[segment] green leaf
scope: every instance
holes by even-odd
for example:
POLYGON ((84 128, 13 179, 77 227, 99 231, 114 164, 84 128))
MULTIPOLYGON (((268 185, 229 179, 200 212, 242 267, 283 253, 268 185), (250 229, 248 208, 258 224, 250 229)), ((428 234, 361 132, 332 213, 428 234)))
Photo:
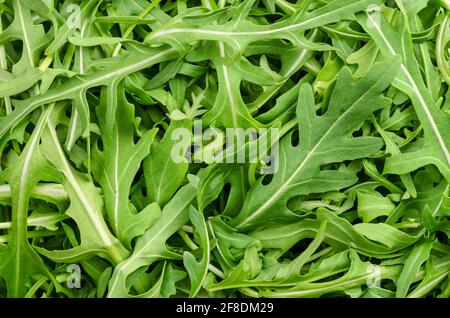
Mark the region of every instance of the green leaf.
POLYGON ((132 239, 143 234, 146 229, 152 225, 159 216, 160 210, 158 204, 152 204, 139 214, 133 211, 129 201, 130 189, 133 181, 144 158, 148 156, 157 130, 148 131, 135 144, 134 139, 135 132, 134 125, 134 107, 127 101, 123 85, 119 83, 118 87, 112 87, 108 89, 103 89, 101 96, 100 104, 97 109, 97 115, 99 119, 100 131, 102 135, 102 151, 94 147, 92 171, 103 189, 106 209, 108 218, 114 233, 124 245, 130 248, 132 239), (121 106, 117 108, 111 122, 108 118, 113 104, 121 106))
POLYGON ((0 139, 14 126, 34 110, 45 104, 67 99, 78 101, 76 104, 83 108, 78 109, 79 116, 83 123, 83 127, 87 127, 89 118, 89 110, 84 108, 88 106, 84 101, 86 90, 92 87, 106 85, 114 81, 118 82, 127 75, 172 57, 177 53, 172 49, 168 49, 162 52, 151 50, 147 51, 133 51, 133 53, 123 55, 112 59, 112 61, 108 61, 98 64, 96 72, 92 70, 85 75, 77 76, 50 90, 43 94, 34 96, 25 100, 15 101, 15 110, 7 116, 0 118, 0 139))
POLYGON ((217 242, 213 252, 217 253, 217 258, 227 270, 234 268, 237 263, 241 260, 247 248, 254 245, 260 248, 261 246, 260 242, 254 238, 240 233, 235 229, 226 224, 219 216, 217 216, 209 220, 209 227, 211 235, 217 242))
POLYGON ((46 111, 41 114, 40 118, 15 167, 10 170, 5 171, 6 177, 11 187, 12 205, 12 219, 11 230, 8 245, 1 250, 0 269, 0 277, 6 281, 7 297, 24 297, 27 291, 27 286, 30 286, 32 275, 38 274, 53 278, 40 256, 34 251, 27 238, 27 223, 29 202, 33 187, 40 181, 54 181, 59 179, 57 174, 46 164, 39 151, 39 140, 44 129, 49 116, 53 107, 48 107, 46 111))
POLYGON ((266 291, 260 292, 260 295, 265 297, 284 298, 298 298, 307 297, 311 298, 318 297, 326 293, 339 292, 345 291, 347 292, 355 288, 366 284, 373 278, 377 276, 377 267, 367 262, 361 261, 355 252, 351 251, 350 255, 351 265, 348 271, 341 277, 329 282, 315 283, 302 282, 291 288, 280 291, 266 291))
POLYGON ((39 252, 49 258, 59 262, 72 262, 88 258, 97 255, 106 258, 114 263, 118 263, 127 257, 128 251, 110 231, 103 216, 103 208, 104 204, 99 190, 87 176, 75 170, 70 164, 59 141, 55 127, 58 122, 57 112, 54 117, 46 122, 46 128, 42 137, 42 151, 55 168, 63 174, 65 179, 64 186, 68 194, 71 203, 65 214, 74 219, 80 231, 81 240, 81 244, 71 249, 50 251, 42 248, 37 249, 39 252))
POLYGON ((192 121, 189 119, 172 119, 170 124, 166 131, 162 140, 158 143, 152 144, 151 155, 144 160, 144 173, 147 190, 150 202, 156 202, 162 207, 170 200, 185 179, 189 165, 185 156, 186 152, 191 145, 192 140, 192 121))
POLYGON ((322 222, 327 221, 327 229, 324 241, 332 246, 339 248, 352 248, 365 255, 379 256, 394 253, 407 247, 415 243, 421 234, 415 236, 407 234, 393 227, 383 223, 376 224, 368 223, 361 223, 353 225, 346 220, 325 209, 319 209, 317 212, 317 220, 308 219, 281 227, 275 226, 252 232, 251 236, 259 240, 262 244, 264 248, 280 249, 283 251, 287 251, 299 241, 305 238, 314 238, 322 222), (371 241, 372 237, 376 242, 371 241))
POLYGON ((299 218, 286 208, 286 201, 294 195, 322 192, 340 189, 352 185, 357 181, 355 176, 343 171, 325 170, 320 170, 321 165, 369 156, 380 148, 379 140, 372 137, 360 137, 354 138, 348 137, 370 113, 386 105, 390 101, 381 95, 383 91, 390 83, 395 75, 397 59, 377 64, 364 78, 356 82, 352 80, 350 71, 344 68, 338 76, 330 101, 327 112, 321 116, 317 116, 314 111, 315 105, 312 89, 308 84, 304 84, 300 90, 297 109, 299 132, 302 137, 298 146, 292 146, 291 136, 286 136, 281 142, 280 148, 279 169, 274 175, 272 180, 268 185, 264 185, 261 180, 252 187, 247 197, 241 212, 234 222, 238 228, 247 228, 254 227, 263 221, 267 224, 283 221, 288 222, 299 218), (392 68, 394 72, 384 73, 384 68, 392 68), (338 143, 340 148, 334 148, 338 143), (348 90, 350 84, 352 89, 348 90))
POLYGON ((161 216, 156 223, 141 236, 137 240, 132 255, 127 259, 117 265, 110 281, 109 288, 108 297, 124 297, 128 295, 128 290, 126 287, 126 280, 128 276, 141 267, 149 265, 160 259, 180 259, 181 257, 177 254, 168 250, 166 246, 167 239, 171 236, 183 225, 189 220, 188 209, 190 202, 195 198, 196 188, 190 183, 181 188, 169 202, 163 208, 161 216))
POLYGON ((431 250, 433 246, 433 242, 427 242, 416 246, 412 249, 405 263, 402 271, 397 281, 397 288, 396 297, 400 298, 404 298, 408 293, 408 291, 414 279, 422 264, 429 258, 431 250))
MULTIPOLYGON (((231 21, 217 25, 207 23, 196 15, 196 19, 180 19, 164 27, 160 28, 146 37, 145 41, 150 43, 167 42, 175 43, 199 40, 214 40, 227 42, 230 46, 235 46, 239 48, 245 47, 248 43, 258 41, 262 39, 266 40, 273 39, 287 39, 297 44, 304 44, 304 38, 302 38, 302 31, 346 19, 352 19, 355 13, 365 9, 371 4, 379 3, 379 1, 369 0, 334 0, 325 5, 312 10, 299 10, 288 19, 268 25, 262 25, 254 24, 245 18, 254 3, 254 0, 247 1, 243 2, 239 8, 235 7, 236 12, 230 11, 231 21)), ((214 20, 218 19, 214 15, 214 20)), ((205 16, 210 15, 207 12, 205 16)))
POLYGON ((0 0, 0 297, 51 298, 250 298, 273 297, 376 298, 410 297, 443 298, 450 296, 450 168, 449 144, 450 92, 450 20, 448 0, 307 0, 303 1, 207 0, 196 1, 0 0))
POLYGON ((397 77, 393 84, 409 96, 414 106, 416 113, 419 118, 425 133, 425 139, 423 147, 418 150, 400 154, 387 159, 384 170, 385 173, 391 173, 404 174, 429 164, 436 165, 449 182, 450 179, 450 147, 449 143, 450 137, 450 133, 447 128, 450 123, 450 118, 441 111, 433 99, 421 76, 419 67, 417 61, 414 56, 411 36, 403 16, 398 16, 397 25, 395 28, 387 22, 383 16, 379 17, 380 23, 374 20, 373 14, 360 14, 357 19, 367 33, 371 35, 381 51, 386 56, 399 55, 402 59, 402 63, 397 77))
POLYGON ((15 40, 21 40, 24 48, 20 59, 14 66, 14 73, 19 74, 24 72, 28 68, 32 68, 37 66, 39 56, 48 43, 48 38, 45 32, 42 24, 36 24, 32 23, 31 11, 19 0, 12 1, 13 6, 14 19, 7 29, 0 33, 0 44, 15 40))
POLYGON ((0 83, 0 97, 5 97, 14 95, 26 90, 30 88, 43 76, 43 72, 38 68, 26 68, 25 72, 6 81, 0 83))
POLYGON ((218 283, 205 286, 205 288, 211 291, 227 288, 235 288, 239 287, 244 284, 248 281, 256 277, 260 272, 262 268, 262 262, 258 254, 259 249, 257 245, 250 245, 245 251, 244 257, 240 263, 230 272, 227 278, 218 283))
POLYGON ((364 222, 370 222, 380 216, 389 216, 395 208, 395 206, 389 198, 381 196, 378 192, 357 192, 358 202, 358 215, 362 218, 364 222))
POLYGON ((324 240, 326 231, 327 221, 324 221, 319 228, 317 235, 314 239, 304 251, 294 259, 287 265, 282 267, 277 274, 276 279, 287 280, 291 280, 300 277, 300 272, 303 267, 310 259, 313 254, 320 246, 324 240))
POLYGON ((197 295, 208 272, 208 268, 210 261, 210 243, 206 223, 203 216, 200 211, 191 206, 189 210, 189 216, 197 235, 198 239, 196 240, 202 250, 202 256, 200 261, 197 261, 194 255, 188 251, 183 254, 183 263, 189 275, 191 283, 191 288, 190 297, 194 297, 197 295))

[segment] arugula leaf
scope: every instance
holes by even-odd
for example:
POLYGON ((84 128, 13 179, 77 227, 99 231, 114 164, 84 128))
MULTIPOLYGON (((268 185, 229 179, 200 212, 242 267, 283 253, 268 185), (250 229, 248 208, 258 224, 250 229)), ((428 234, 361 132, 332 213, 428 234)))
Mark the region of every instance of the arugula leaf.
MULTIPOLYGON (((245 19, 255 0, 245 0, 239 8, 233 7, 227 16, 231 19, 224 24, 214 25, 203 24, 208 20, 208 13, 206 19, 202 19, 195 15, 196 19, 189 19, 189 16, 177 20, 165 27, 160 28, 151 33, 146 37, 145 41, 152 43, 164 42, 177 43, 188 41, 191 42, 197 40, 214 40, 223 41, 238 49, 245 47, 248 43, 261 40, 276 39, 287 39, 298 45, 304 45, 305 41, 302 35, 302 31, 314 28, 341 20, 349 19, 353 18, 355 13, 365 9, 371 4, 377 3, 380 1, 368 0, 360 0, 356 1, 348 0, 334 0, 325 5, 310 11, 306 10, 299 10, 289 18, 279 22, 268 25, 257 25, 245 19)), ((214 20, 217 18, 213 16, 214 20)))
POLYGON ((433 0, 308 0, 304 1, 268 0, 112 1, 90 0, 0 0, 0 297, 50 298, 195 298, 325 297, 330 298, 447 298, 450 294, 450 132, 449 1, 433 0))
POLYGON ((409 289, 411 283, 420 267, 429 257, 433 244, 433 242, 428 242, 420 245, 415 246, 412 250, 410 254, 405 262, 404 267, 397 281, 397 290, 396 297, 405 297, 409 289))
MULTIPOLYGON (((125 76, 141 69, 170 58, 177 53, 171 48, 161 52, 136 50, 132 53, 113 58, 114 61, 107 61, 96 66, 97 70, 75 77, 43 94, 34 96, 26 100, 19 100, 15 101, 15 108, 13 112, 7 116, 0 119, 0 138, 4 136, 8 130, 12 128, 34 110, 45 104, 67 99, 71 99, 75 100, 77 105, 85 108, 87 104, 82 100, 85 98, 86 90, 92 87, 106 85, 114 80, 119 81, 125 76)), ((84 122, 87 127, 89 109, 78 109, 80 116, 84 113, 84 122)))
POLYGON ((5 280, 7 285, 8 297, 24 297, 27 291, 26 286, 30 283, 32 275, 37 274, 43 275, 51 278, 56 282, 46 267, 43 261, 33 249, 27 239, 27 229, 28 207, 32 189, 40 181, 53 181, 60 179, 55 170, 49 168, 39 152, 39 140, 44 129, 47 120, 51 112, 53 107, 48 107, 46 111, 42 113, 30 139, 20 157, 18 163, 13 169, 5 171, 6 179, 10 181, 12 201, 12 220, 10 238, 7 246, 1 251, 0 272, 0 276, 5 280))
POLYGON ((444 114, 439 109, 425 85, 420 73, 419 67, 413 53, 412 39, 404 18, 400 15, 397 22, 398 24, 395 30, 384 17, 380 17, 380 23, 374 23, 373 14, 358 15, 358 20, 366 31, 367 33, 371 35, 384 55, 389 56, 396 55, 401 56, 402 60, 399 74, 393 84, 408 95, 411 99, 416 113, 420 120, 425 132, 425 138, 423 148, 413 152, 400 154, 386 160, 385 173, 407 173, 428 164, 433 164, 437 166, 445 177, 450 181, 450 159, 449 144, 450 136, 445 128, 450 124, 450 118, 444 114))
POLYGON ((171 198, 184 181, 189 166, 184 156, 191 145, 191 137, 192 121, 187 118, 172 119, 165 133, 164 137, 158 144, 154 144, 151 151, 155 155, 147 157, 144 161, 144 175, 149 198, 150 202, 155 202, 163 207, 171 198), (173 152, 184 160, 180 162, 173 160, 173 152), (176 132, 188 132, 188 137, 180 134, 175 136, 176 132))
POLYGON ((198 238, 200 246, 202 249, 202 257, 200 261, 197 261, 192 253, 185 252, 183 256, 183 262, 186 269, 189 274, 191 282, 191 288, 190 297, 196 296, 202 286, 202 284, 208 271, 208 267, 210 260, 210 244, 207 230, 206 223, 199 211, 191 206, 189 211, 189 215, 192 223, 194 227, 198 232, 198 238))
POLYGON ((143 159, 149 155, 156 131, 152 130, 144 134, 137 144, 134 143, 134 113, 133 106, 127 102, 123 86, 119 84, 117 88, 111 88, 112 91, 104 89, 101 95, 101 102, 97 109, 97 115, 99 119, 100 131, 102 135, 102 151, 94 147, 93 173, 97 178, 103 189, 106 209, 108 213, 108 218, 114 232, 124 245, 130 248, 132 240, 136 237, 142 235, 144 231, 154 223, 159 216, 161 210, 157 204, 151 204, 139 213, 134 213, 135 208, 129 203, 130 188, 143 159), (117 109, 112 120, 114 124, 112 128, 108 119, 110 110, 113 104, 120 105, 117 109))

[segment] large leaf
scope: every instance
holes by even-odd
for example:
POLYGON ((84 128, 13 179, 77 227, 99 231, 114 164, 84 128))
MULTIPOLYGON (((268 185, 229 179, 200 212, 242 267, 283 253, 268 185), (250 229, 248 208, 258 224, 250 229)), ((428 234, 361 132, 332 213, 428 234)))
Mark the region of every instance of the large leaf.
POLYGON ((260 292, 261 296, 267 297, 284 298, 296 298, 309 297, 307 298, 319 297, 326 293, 349 291, 357 287, 366 285, 372 280, 377 278, 378 272, 377 267, 368 262, 364 262, 360 260, 356 253, 352 251, 350 254, 351 265, 348 271, 341 277, 329 282, 321 282, 317 283, 301 282, 292 288, 276 291, 268 291, 260 292))
POLYGON ((281 227, 270 227, 250 233, 251 236, 259 240, 265 248, 279 249, 282 251, 287 251, 298 242, 306 238, 314 238, 323 222, 327 220, 327 231, 325 235, 324 241, 330 245, 340 249, 345 248, 352 248, 365 255, 377 257, 392 254, 414 244, 420 238, 421 234, 410 235, 384 223, 361 223, 353 225, 346 220, 325 209, 319 209, 315 220, 307 219, 281 227))
POLYGON ((407 295, 409 288, 422 264, 428 259, 434 242, 427 242, 416 246, 412 250, 405 263, 402 271, 397 281, 397 291, 396 296, 403 298, 407 295))
POLYGON ((206 223, 203 216, 200 211, 196 210, 194 207, 190 207, 189 214, 190 219, 195 228, 197 232, 198 240, 202 253, 201 260, 197 261, 195 257, 192 253, 185 252, 183 256, 183 262, 189 275, 191 282, 191 288, 190 297, 195 297, 198 293, 202 286, 202 284, 208 272, 208 268, 210 260, 210 244, 208 232, 206 223))
MULTIPOLYGON (((19 74, 24 72, 28 68, 33 68, 38 65, 39 57, 48 42, 48 38, 45 33, 43 26, 42 24, 35 25, 32 21, 31 12, 29 8, 24 5, 22 1, 18 0, 13 0, 14 19, 7 29, 0 33, 0 45, 8 41, 21 40, 23 45, 23 53, 18 63, 14 65, 14 73, 19 74)), ((35 78, 34 81, 37 82, 38 78, 35 78)))
POLYGON ((351 185, 357 181, 355 176, 346 171, 332 170, 320 170, 321 165, 369 156, 381 147, 380 140, 372 137, 362 137, 352 138, 351 133, 368 117, 371 112, 381 108, 390 101, 381 95, 394 78, 398 65, 397 60, 390 60, 377 65, 363 78, 356 82, 352 80, 351 75, 348 69, 343 69, 337 79, 326 113, 320 116, 315 115, 315 104, 312 89, 308 84, 303 85, 300 90, 297 109, 297 115, 299 126, 300 141, 298 146, 292 146, 290 135, 281 140, 280 148, 279 171, 275 173, 269 184, 265 185, 262 178, 251 188, 241 211, 237 218, 233 222, 239 228, 248 228, 257 226, 263 222, 269 224, 281 221, 291 221, 299 218, 287 208, 286 203, 294 195, 328 191, 343 188, 351 185), (393 72, 385 73, 385 68, 391 68, 393 72), (341 145, 337 149, 334 145, 341 145))

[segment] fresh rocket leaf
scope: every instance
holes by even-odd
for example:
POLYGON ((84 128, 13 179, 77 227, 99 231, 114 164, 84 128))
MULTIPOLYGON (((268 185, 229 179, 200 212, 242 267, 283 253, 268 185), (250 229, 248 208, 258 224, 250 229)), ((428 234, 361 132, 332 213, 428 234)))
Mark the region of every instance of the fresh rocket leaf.
POLYGON ((128 276, 141 267, 149 265, 159 259, 180 259, 181 256, 167 249, 166 244, 167 239, 189 220, 188 208, 195 195, 196 188, 190 183, 181 188, 164 208, 158 221, 138 239, 132 255, 116 267, 110 282, 108 297, 122 297, 128 295, 128 291, 125 284, 128 276))
POLYGON ((134 141, 134 127, 133 123, 134 113, 133 107, 126 99, 123 86, 119 85, 110 92, 104 88, 97 111, 102 138, 102 151, 95 148, 93 172, 104 190, 104 198, 109 220, 115 234, 127 247, 131 247, 132 239, 142 234, 159 216, 160 208, 155 203, 149 206, 140 213, 135 213, 129 201, 130 188, 142 161, 149 153, 156 131, 154 130, 147 132, 136 145, 134 141), (120 105, 116 111, 113 128, 106 121, 109 109, 113 104, 120 105))
POLYGON ((190 219, 195 229, 198 233, 198 239, 200 246, 202 250, 202 257, 200 262, 196 260, 192 253, 186 252, 183 256, 183 262, 189 275, 191 282, 191 288, 190 297, 196 296, 201 287, 206 275, 208 271, 209 260, 210 256, 210 244, 207 230, 206 223, 199 211, 192 207, 190 207, 189 213, 190 219))
MULTIPOLYGON (((3 137, 6 132, 34 110, 42 105, 66 99, 73 99, 77 104, 85 108, 87 104, 82 100, 85 99, 86 90, 95 86, 108 85, 112 80, 119 81, 129 74, 164 60, 176 54, 171 48, 161 52, 144 52, 137 50, 130 54, 129 56, 125 55, 115 58, 114 62, 102 63, 96 66, 97 70, 89 72, 85 75, 78 76, 67 82, 50 90, 44 94, 33 96, 26 100, 16 101, 16 109, 9 115, 0 119, 1 128, 0 129, 0 137, 3 137)), ((85 122, 85 127, 87 127, 89 118, 89 109, 78 109, 79 115, 85 122)))
POLYGON ((167 129, 164 136, 160 142, 152 146, 152 150, 153 156, 147 157, 144 162, 144 175, 149 198, 151 202, 155 202, 163 207, 171 198, 184 181, 189 166, 186 157, 186 153, 191 144, 192 135, 192 121, 187 118, 181 118, 179 119, 173 119, 167 129))
POLYGON ((1 251, 0 272, 0 276, 5 280, 7 287, 8 297, 24 297, 26 293, 26 287, 31 281, 31 275, 38 274, 52 277, 42 260, 30 245, 27 239, 27 229, 28 207, 32 189, 36 185, 38 181, 52 181, 59 179, 56 171, 45 166, 46 164, 39 151, 39 140, 53 107, 49 107, 46 111, 42 113, 31 137, 20 157, 17 165, 11 170, 5 171, 6 179, 10 181, 12 200, 12 221, 10 239, 6 248, 1 251))
POLYGON ((323 25, 354 17, 355 13, 365 9, 371 4, 375 4, 380 1, 367 1, 363 0, 355 1, 348 0, 332 1, 326 5, 311 11, 305 10, 299 10, 288 19, 280 22, 267 25, 257 25, 245 19, 255 0, 247 0, 242 3, 239 8, 234 7, 235 11, 229 11, 230 20, 225 23, 217 25, 208 25, 211 15, 206 14, 206 18, 203 20, 197 15, 193 18, 186 17, 168 25, 168 27, 163 27, 148 35, 145 40, 150 43, 165 42, 178 43, 180 42, 200 40, 212 40, 223 41, 234 47, 239 48, 245 47, 248 43, 260 40, 279 39, 287 39, 298 45, 304 45, 305 40, 302 36, 302 31, 314 28, 323 25))
POLYGON ((32 68, 38 66, 39 57, 48 42, 48 39, 46 35, 42 24, 38 24, 36 25, 32 23, 31 12, 29 8, 24 5, 22 1, 18 0, 14 0, 12 3, 12 9, 14 13, 14 19, 7 29, 0 33, 0 44, 4 44, 6 41, 21 40, 23 47, 22 53, 19 61, 14 65, 13 72, 17 74, 23 73, 28 68, 32 68))
POLYGON ((80 231, 81 239, 80 245, 68 250, 54 251, 50 251, 39 248, 40 253, 52 259, 62 262, 71 262, 95 255, 102 256, 116 263, 122 261, 129 253, 126 249, 110 231, 103 217, 103 201, 98 188, 86 176, 79 172, 74 170, 71 166, 59 142, 55 125, 58 119, 56 112, 54 117, 46 122, 46 128, 43 138, 42 151, 45 153, 45 157, 64 175, 65 179, 64 185, 69 197, 71 204, 66 213, 77 222, 80 231))
POLYGON ((271 227, 251 233, 250 235, 260 241, 264 248, 272 248, 279 249, 285 252, 291 248, 301 239, 315 237, 321 224, 327 220, 327 230, 324 241, 329 244, 337 248, 341 248, 350 247, 365 255, 373 255, 374 257, 394 253, 407 247, 415 243, 420 237, 409 235, 393 227, 383 223, 376 224, 370 223, 361 223, 353 225, 346 220, 325 209, 319 209, 317 212, 317 220, 312 220, 308 219, 287 225, 281 228, 271 227))
POLYGON ((450 147, 449 143, 450 137, 446 128, 450 123, 450 118, 443 113, 437 106, 425 84, 421 76, 419 67, 413 53, 412 39, 404 18, 400 15, 397 22, 397 31, 389 24, 383 16, 379 16, 379 22, 374 20, 373 14, 359 15, 358 20, 364 28, 373 38, 384 55, 388 56, 397 55, 403 58, 399 73, 394 85, 407 94, 411 100, 425 132, 425 137, 423 149, 408 153, 403 153, 386 160, 385 173, 406 173, 428 164, 433 164, 437 166, 445 177, 450 180, 450 147))
POLYGON ((348 271, 342 276, 331 282, 311 283, 306 282, 297 284, 297 285, 291 288, 280 291, 273 291, 261 292, 260 294, 265 297, 273 297, 277 298, 284 297, 290 298, 313 297, 319 297, 325 293, 330 293, 336 291, 348 291, 356 287, 367 284, 370 280, 372 278, 377 275, 377 267, 367 262, 364 262, 360 260, 356 253, 352 252, 350 253, 351 265, 348 271))

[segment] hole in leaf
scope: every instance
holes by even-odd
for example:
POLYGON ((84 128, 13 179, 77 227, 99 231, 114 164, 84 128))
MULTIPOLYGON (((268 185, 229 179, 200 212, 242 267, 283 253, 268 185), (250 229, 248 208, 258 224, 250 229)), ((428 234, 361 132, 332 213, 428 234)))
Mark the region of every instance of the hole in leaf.
POLYGON ((313 239, 311 238, 304 238, 293 246, 287 251, 282 255, 282 257, 290 261, 293 259, 305 250, 313 239))
POLYGON ((280 20, 281 20, 286 17, 280 14, 267 14, 269 15, 265 15, 266 20, 270 23, 275 23, 280 20))
POLYGON ((293 147, 297 147, 298 146, 300 141, 299 139, 300 139, 298 130, 295 130, 291 133, 290 138, 291 144, 293 147))

